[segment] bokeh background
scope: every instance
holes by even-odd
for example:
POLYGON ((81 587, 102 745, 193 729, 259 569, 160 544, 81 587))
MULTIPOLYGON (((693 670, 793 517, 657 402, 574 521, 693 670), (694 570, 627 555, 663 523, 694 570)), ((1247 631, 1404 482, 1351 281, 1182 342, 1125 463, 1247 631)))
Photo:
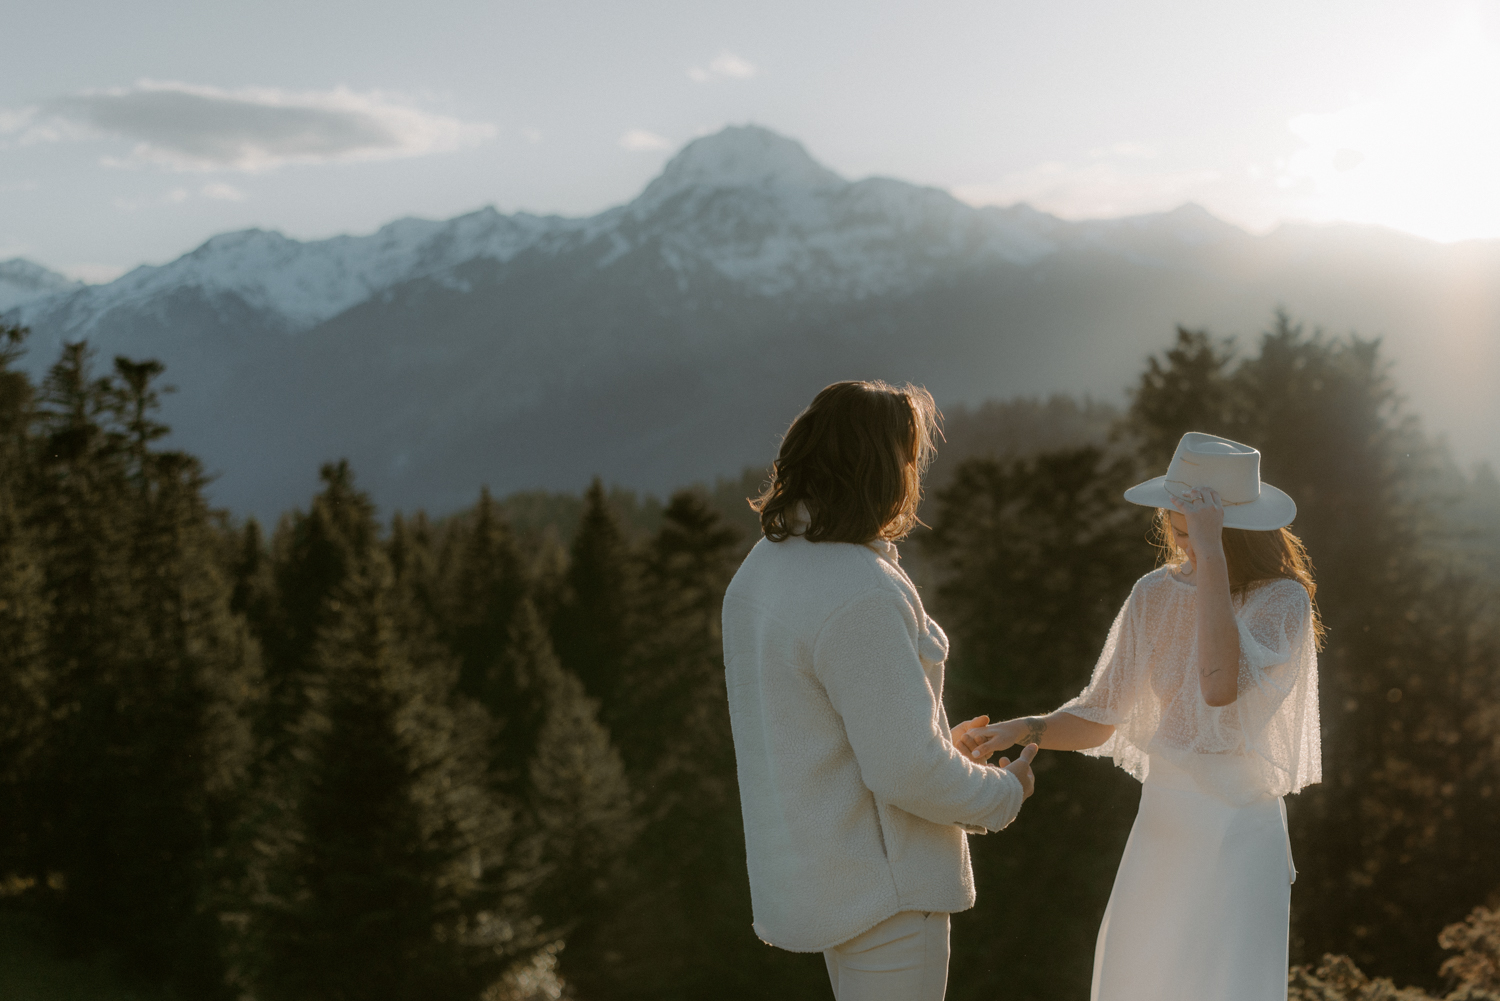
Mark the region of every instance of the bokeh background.
MULTIPOLYGON (((1500 997, 1500 816, 1500 196, 1500 6, 1473 2, 1218 5, 1091 3, 602 4, 53 4, 6 9, 0 95, 0 993, 8 998, 531 999, 827 997, 822 960, 767 948, 753 937, 718 638, 721 593, 759 530, 749 506, 788 421, 828 381, 868 377, 927 385, 947 415, 922 517, 902 556, 954 643, 947 706, 953 719, 1046 712, 1082 687, 1118 605, 1156 557, 1123 486, 1160 471, 1183 430, 1216 432, 1260 447, 1265 478, 1296 496, 1330 638, 1321 659, 1325 781, 1288 802, 1296 857, 1290 980, 1297 999, 1500 997)), ((981 902, 955 922, 950 997, 1086 998, 1094 937, 1140 788, 1104 761, 1044 753, 1037 793, 1012 829, 972 841, 981 902)))

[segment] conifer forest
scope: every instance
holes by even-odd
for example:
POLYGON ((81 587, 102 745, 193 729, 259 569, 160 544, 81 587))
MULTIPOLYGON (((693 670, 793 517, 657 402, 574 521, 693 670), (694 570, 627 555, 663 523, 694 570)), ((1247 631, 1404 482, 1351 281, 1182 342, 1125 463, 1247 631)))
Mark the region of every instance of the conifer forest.
MULTIPOLYGON (((6 953, 102 971, 137 998, 314 1001, 827 999, 823 958, 768 948, 754 937, 718 631, 722 593, 759 531, 748 503, 765 471, 653 500, 595 482, 583 496, 537 493, 494 498, 476 482, 472 507, 442 516, 377 510, 351 466, 330 457, 317 494, 270 526, 213 509, 200 461, 172 448, 158 410, 167 375, 156 361, 97 357, 86 343, 66 346, 41 381, 19 369, 25 331, 5 328, 0 356, 0 929, 6 953)), ((902 544, 903 558, 952 643, 946 699, 951 720, 1049 712, 1080 691, 1131 583, 1155 565, 1148 512, 1120 501, 1124 487, 1162 470, 1184 430, 1218 433, 1261 449, 1264 478, 1295 496, 1329 638, 1320 656, 1324 781, 1287 800, 1298 875, 1292 898, 1292 997, 1307 999, 1500 997, 1500 485, 1489 468, 1461 469, 1407 408, 1378 342, 1325 334, 1278 315, 1263 335, 1238 341, 1181 329, 1145 362, 1122 409, 1062 398, 953 409, 922 511, 926 526, 902 544)), ((1107 760, 1047 751, 1037 761, 1037 791, 1010 829, 970 840, 980 903, 954 920, 950 999, 1086 999, 1095 937, 1141 788, 1107 760)))

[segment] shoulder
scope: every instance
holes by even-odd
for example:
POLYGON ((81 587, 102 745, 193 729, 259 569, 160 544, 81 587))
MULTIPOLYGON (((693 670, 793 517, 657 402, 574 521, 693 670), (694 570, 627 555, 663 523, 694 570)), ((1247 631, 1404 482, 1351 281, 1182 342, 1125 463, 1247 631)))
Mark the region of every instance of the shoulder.
POLYGON ((1287 578, 1276 578, 1259 582, 1250 589, 1246 596, 1246 604, 1264 604, 1285 605, 1310 608, 1311 603, 1306 589, 1299 581, 1287 578))
POLYGON ((1257 621, 1268 624, 1274 623, 1282 629, 1299 630, 1313 622, 1313 602, 1302 582, 1287 578, 1276 578, 1269 581, 1262 581, 1245 594, 1244 602, 1234 616, 1243 621, 1257 621))
POLYGON ((739 569, 748 578, 758 575, 822 577, 856 584, 872 584, 885 578, 878 568, 884 562, 868 547, 856 544, 833 542, 810 542, 797 535, 778 542, 763 538, 754 545, 739 569))
POLYGON ((1174 582, 1170 580, 1171 567, 1167 566, 1161 566, 1149 572, 1138 579, 1132 587, 1130 599, 1137 600, 1172 586, 1174 582))
POLYGON ((852 543, 812 542, 794 536, 777 543, 763 538, 752 548, 732 581, 725 597, 765 606, 781 607, 823 619, 842 607, 866 599, 904 600, 900 574, 868 547, 852 543))

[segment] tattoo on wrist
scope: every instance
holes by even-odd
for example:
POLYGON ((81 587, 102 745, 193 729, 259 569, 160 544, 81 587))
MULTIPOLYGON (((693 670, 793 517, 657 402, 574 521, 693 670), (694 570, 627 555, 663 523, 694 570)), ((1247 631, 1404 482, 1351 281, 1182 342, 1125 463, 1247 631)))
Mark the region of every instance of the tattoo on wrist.
POLYGON ((1025 733, 1019 742, 1021 744, 1039 743, 1047 728, 1046 720, 1041 717, 1028 717, 1023 720, 1027 726, 1025 733))

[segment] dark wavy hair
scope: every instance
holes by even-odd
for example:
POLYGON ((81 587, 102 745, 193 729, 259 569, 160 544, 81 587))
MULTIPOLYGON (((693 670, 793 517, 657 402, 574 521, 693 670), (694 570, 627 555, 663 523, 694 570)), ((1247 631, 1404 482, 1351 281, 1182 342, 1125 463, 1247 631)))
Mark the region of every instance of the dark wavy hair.
POLYGON ((878 539, 901 540, 920 522, 916 513, 921 497, 921 479, 933 457, 941 416, 929 392, 909 384, 897 388, 881 381, 846 381, 826 386, 793 422, 784 437, 767 486, 750 504, 759 514, 764 536, 777 543, 797 533, 812 541, 862 543, 878 539), (811 520, 804 530, 795 522, 798 502, 805 503, 811 520))

